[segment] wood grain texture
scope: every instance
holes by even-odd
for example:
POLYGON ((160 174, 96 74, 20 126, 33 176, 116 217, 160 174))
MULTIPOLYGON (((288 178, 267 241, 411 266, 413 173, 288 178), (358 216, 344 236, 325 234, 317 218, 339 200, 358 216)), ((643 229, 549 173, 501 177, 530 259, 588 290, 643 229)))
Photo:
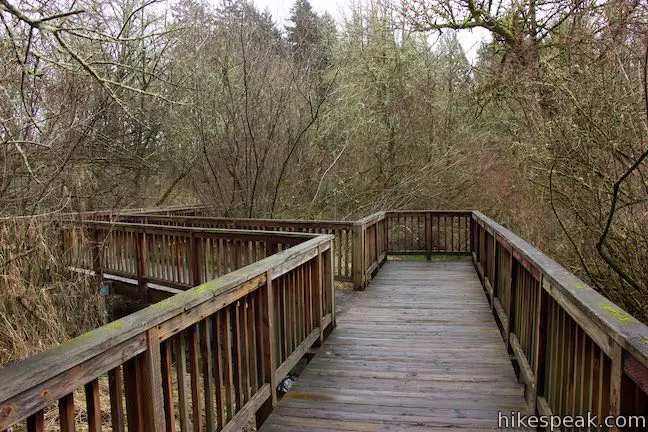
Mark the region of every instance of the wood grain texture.
POLYGON ((98 380, 95 379, 85 385, 85 392, 88 422, 88 429, 92 432, 101 432, 101 412, 100 407, 99 384, 98 380))
POLYGON ((641 363, 648 368, 648 327, 624 311, 530 244, 506 228, 476 210, 473 214, 473 221, 484 231, 496 236, 497 240, 511 249, 525 267, 536 267, 542 274, 543 279, 547 282, 543 286, 550 289, 549 294, 580 323, 583 330, 604 349, 608 355, 612 354, 611 350, 614 346, 606 347, 602 340, 607 338, 598 336, 602 333, 611 338, 641 363))
POLYGON ((12 383, 0 386, 0 430, 26 417, 31 413, 49 405, 78 387, 82 377, 93 378, 107 372, 145 349, 145 331, 166 321, 190 314, 192 309, 210 304, 217 308, 224 307, 222 300, 242 285, 271 269, 274 278, 311 259, 321 250, 326 250, 331 247, 332 236, 322 235, 290 248, 187 291, 64 343, 52 349, 15 364, 0 369, 0 383, 12 383), (38 390, 44 387, 51 390, 45 392, 38 390))
POLYGON ((473 431, 498 428, 498 411, 527 410, 522 387, 517 380, 487 301, 470 262, 436 262, 388 261, 366 290, 353 298, 345 314, 338 318, 338 326, 318 351, 290 392, 286 394, 261 428, 261 432, 298 430, 321 431, 445 430, 451 428, 473 431))
MULTIPOLYGON (((236 230, 244 230, 253 236, 256 231, 275 231, 275 235, 268 236, 266 232, 266 256, 272 255, 272 247, 283 241, 287 244, 296 244, 315 234, 335 234, 335 247, 337 263, 335 276, 337 280, 350 282, 352 278, 351 266, 352 254, 350 238, 352 232, 353 222, 349 221, 325 221, 282 219, 271 219, 223 218, 170 215, 159 215, 155 216, 123 213, 112 218, 114 229, 130 229, 129 226, 158 225, 158 229, 167 227, 181 229, 185 227, 200 230, 197 235, 204 236, 206 230, 215 230, 232 233, 236 230)), ((99 229, 105 229, 105 223, 102 218, 93 218, 95 221, 87 220, 83 223, 87 226, 94 227, 96 222, 99 229)), ((384 211, 364 219, 370 224, 376 222, 372 217, 384 215, 384 211)), ((107 254, 106 258, 113 258, 113 254, 107 254)), ((155 278, 159 282, 165 278, 155 278)), ((179 286, 182 290, 188 288, 179 286)), ((257 234, 255 238, 260 241, 257 234)))
POLYGON ((60 428, 61 432, 74 432, 75 430, 74 398, 72 392, 59 400, 59 414, 60 428))

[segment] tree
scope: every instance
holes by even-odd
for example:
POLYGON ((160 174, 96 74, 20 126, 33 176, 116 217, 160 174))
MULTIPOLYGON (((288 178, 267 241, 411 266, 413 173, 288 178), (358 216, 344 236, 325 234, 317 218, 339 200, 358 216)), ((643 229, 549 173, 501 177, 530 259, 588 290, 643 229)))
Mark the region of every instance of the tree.
POLYGON ((645 37, 645 24, 648 18, 648 6, 642 3, 611 0, 606 2, 536 1, 522 4, 478 1, 415 0, 405 2, 403 11, 409 25, 418 30, 464 29, 482 26, 492 32, 495 41, 482 52, 489 54, 478 63, 477 73, 480 116, 498 136, 504 154, 518 163, 517 172, 529 183, 518 188, 522 202, 535 201, 540 209, 538 220, 532 215, 523 225, 562 262, 578 271, 604 294, 638 316, 647 317, 648 279, 636 270, 648 264, 648 250, 643 240, 648 230, 644 216, 648 190, 645 186, 646 153, 644 144, 648 128, 645 83, 648 43, 645 37), (545 222, 548 215, 553 215, 552 225, 545 222))
POLYGON ((266 216, 282 211, 284 206, 283 197, 295 176, 293 169, 295 160, 306 143, 310 130, 320 115, 328 97, 328 91, 321 92, 317 82, 313 82, 310 75, 292 62, 292 57, 282 41, 266 37, 275 32, 268 28, 268 18, 262 14, 248 1, 229 2, 214 12, 200 13, 202 23, 180 11, 177 21, 190 20, 205 34, 195 35, 188 33, 175 54, 174 75, 191 77, 187 97, 187 109, 179 110, 175 122, 169 124, 168 136, 195 155, 199 155, 201 169, 197 170, 193 158, 187 161, 187 168, 197 194, 206 202, 214 203, 225 215, 266 216), (196 55, 191 49, 200 43, 209 55, 196 55))
POLYGON ((156 134, 150 127, 150 119, 159 117, 148 108, 162 107, 160 101, 167 101, 157 86, 163 78, 161 55, 170 39, 162 37, 157 14, 150 12, 152 4, 125 0, 99 4, 91 1, 69 5, 63 3, 21 2, 16 5, 5 0, 0 3, 0 16, 3 26, 0 32, 5 77, 2 85, 6 100, 0 107, 3 112, 1 138, 7 168, 0 189, 0 211, 8 213, 36 213, 65 208, 85 209, 101 205, 128 205, 123 199, 125 189, 120 189, 120 182, 125 179, 129 187, 147 182, 143 172, 151 162, 151 140, 156 134), (112 173, 103 177, 108 165, 112 173))
POLYGON ((319 24, 319 18, 313 10, 309 0, 296 0, 291 10, 291 14, 289 19, 292 25, 286 26, 287 40, 291 47, 297 60, 301 62, 310 62, 314 61, 317 66, 316 56, 321 42, 321 30, 319 24))

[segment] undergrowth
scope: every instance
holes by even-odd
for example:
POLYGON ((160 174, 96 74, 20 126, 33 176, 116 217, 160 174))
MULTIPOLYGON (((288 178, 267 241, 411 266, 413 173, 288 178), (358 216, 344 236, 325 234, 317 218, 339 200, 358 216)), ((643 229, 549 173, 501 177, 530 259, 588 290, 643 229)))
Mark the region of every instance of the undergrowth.
MULTIPOLYGON (((97 281, 84 275, 69 270, 68 265, 78 258, 73 251, 64 249, 60 227, 53 221, 40 218, 22 218, 0 221, 0 367, 13 363, 42 351, 104 324, 106 315, 104 302, 98 291, 97 281)), ((77 244, 86 240, 79 238, 77 244)))

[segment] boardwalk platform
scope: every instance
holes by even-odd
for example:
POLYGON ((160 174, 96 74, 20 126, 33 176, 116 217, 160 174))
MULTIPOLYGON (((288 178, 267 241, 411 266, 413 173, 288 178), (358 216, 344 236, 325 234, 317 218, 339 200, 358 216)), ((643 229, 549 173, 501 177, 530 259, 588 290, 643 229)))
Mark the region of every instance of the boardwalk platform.
POLYGON ((498 412, 527 411, 522 386, 518 382, 493 316, 472 263, 468 261, 388 261, 365 291, 352 298, 345 313, 338 318, 338 325, 298 379, 292 390, 286 394, 262 427, 260 431, 444 431, 461 428, 472 431, 496 429, 498 425, 498 412))
MULTIPOLYGON (((199 430, 240 431, 259 423, 261 431, 497 431, 501 413, 519 412, 545 416, 615 418, 633 421, 620 431, 647 431, 641 420, 648 417, 648 327, 511 231, 477 211, 399 210, 381 211, 355 221, 316 221, 167 216, 127 214, 116 223, 109 213, 98 220, 66 219, 57 224, 67 265, 98 275, 126 278, 132 285, 117 287, 154 302, 158 285, 174 296, 0 371, 0 431, 100 430, 163 432, 199 430), (277 384, 307 356, 311 358, 292 390, 277 403, 277 384), (445 261, 396 260, 396 256, 457 256, 445 261), (355 291, 336 292, 334 281, 352 283, 355 291), (502 341, 493 310, 507 341, 502 341), (87 415, 77 415, 83 405, 87 415)), ((502 424, 507 431, 521 430, 518 425, 502 424)))

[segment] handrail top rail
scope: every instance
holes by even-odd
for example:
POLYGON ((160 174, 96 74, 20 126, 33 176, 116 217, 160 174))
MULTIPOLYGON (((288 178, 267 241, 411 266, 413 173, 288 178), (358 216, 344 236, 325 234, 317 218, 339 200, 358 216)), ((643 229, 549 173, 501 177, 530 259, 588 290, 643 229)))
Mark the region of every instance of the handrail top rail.
POLYGON ((134 208, 112 209, 97 210, 67 213, 61 214, 61 216, 81 216, 104 215, 117 215, 121 214, 126 215, 143 215, 150 214, 154 215, 158 212, 193 210, 208 209, 209 206, 201 204, 194 204, 192 205, 175 205, 164 207, 144 207, 134 208))
POLYGON ((193 221, 199 222, 200 221, 229 222, 233 223, 242 222, 277 225, 283 224, 288 225, 315 225, 320 226, 324 225, 347 228, 352 226, 354 221, 319 220, 297 219, 283 219, 261 218, 240 218, 224 217, 202 216, 170 215, 147 214, 141 213, 126 213, 122 214, 115 214, 124 218, 133 217, 166 220, 193 221))
POLYGON ((462 209, 456 210, 427 210, 422 209, 418 210, 388 210, 384 212, 388 215, 395 214, 410 214, 427 213, 441 215, 445 214, 448 215, 470 215, 475 211, 471 210, 462 209))
POLYGON ((606 335, 615 341, 645 366, 648 367, 648 327, 571 273, 555 261, 547 256, 528 242, 511 231, 478 211, 473 211, 473 216, 475 220, 483 222, 484 226, 501 241, 505 242, 527 260, 540 270, 544 278, 548 279, 552 286, 552 290, 556 290, 571 302, 604 331, 606 335))
POLYGON ((269 271, 275 278, 286 272, 285 264, 299 266, 300 260, 314 250, 321 251, 320 246, 325 245, 334 239, 334 235, 322 234, 309 240, 183 292, 72 339, 52 348, 0 369, 0 383, 11 382, 11 386, 6 385, 0 386, 0 403, 16 396, 27 390, 83 363, 107 350, 120 344, 180 314, 208 301, 217 302, 219 296, 230 293, 233 289, 269 271))
POLYGON ((205 205, 196 204, 194 205, 180 205, 165 207, 158 207, 144 208, 146 207, 135 208, 96 210, 81 212, 76 212, 60 213, 56 212, 43 214, 7 216, 0 217, 0 221, 23 220, 46 218, 58 218, 65 217, 72 218, 88 216, 110 216, 114 215, 133 216, 144 216, 148 214, 156 217, 156 212, 208 209, 210 207, 205 205))
POLYGON ((354 225, 360 225, 364 226, 371 225, 377 222, 385 217, 386 213, 385 211, 380 211, 369 215, 359 220, 354 222, 354 225))
POLYGON ((176 231, 182 233, 204 233, 221 234, 225 235, 229 234, 250 237, 256 237, 277 236, 291 238, 302 239, 306 238, 308 239, 317 237, 324 234, 312 233, 275 231, 259 230, 233 229, 214 228, 192 227, 173 225, 162 225, 142 223, 114 222, 109 221, 79 220, 65 220, 74 224, 80 224, 89 226, 102 227, 109 229, 112 227, 119 227, 127 229, 131 228, 136 232, 148 230, 159 231, 176 231))
POLYGON ((126 214, 131 213, 135 213, 137 214, 147 212, 176 211, 189 210, 202 209, 206 209, 210 207, 203 204, 189 204, 187 205, 173 205, 162 207, 137 207, 131 208, 113 209, 93 210, 81 212, 73 213, 68 214, 74 214, 85 215, 89 214, 98 213, 109 214, 122 213, 126 214))

